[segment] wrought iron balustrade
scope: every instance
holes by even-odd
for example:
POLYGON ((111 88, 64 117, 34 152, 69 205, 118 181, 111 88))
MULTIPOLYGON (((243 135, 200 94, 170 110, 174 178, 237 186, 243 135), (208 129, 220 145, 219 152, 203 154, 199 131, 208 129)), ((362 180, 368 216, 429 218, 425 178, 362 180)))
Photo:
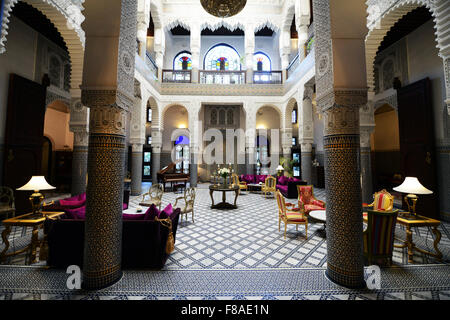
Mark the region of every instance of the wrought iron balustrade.
POLYGON ((246 84, 246 71, 225 71, 203 70, 199 70, 199 79, 201 84, 246 84))
POLYGON ((158 68, 155 62, 149 52, 147 50, 146 54, 146 58, 145 61, 147 66, 155 77, 156 80, 158 77, 158 68))
POLYGON ((299 65, 300 63, 299 54, 297 54, 293 60, 290 63, 287 69, 287 78, 290 76, 299 65))
POLYGON ((191 70, 163 70, 162 73, 162 82, 171 83, 190 83, 192 78, 192 74, 191 70))

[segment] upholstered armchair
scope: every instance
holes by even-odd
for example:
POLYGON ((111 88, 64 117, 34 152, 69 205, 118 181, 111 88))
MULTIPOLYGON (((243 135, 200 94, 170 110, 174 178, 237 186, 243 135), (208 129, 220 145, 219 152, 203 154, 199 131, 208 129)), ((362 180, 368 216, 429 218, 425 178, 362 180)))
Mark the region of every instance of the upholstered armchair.
POLYGON ((247 191, 248 190, 247 183, 244 181, 240 181, 238 175, 234 173, 232 175, 232 181, 233 185, 238 185, 240 191, 243 190, 247 191))
POLYGON ((313 190, 313 186, 311 185, 299 185, 297 186, 298 194, 298 201, 299 207, 303 206, 306 214, 309 214, 310 211, 317 210, 325 210, 325 202, 317 199, 314 196, 313 190))
POLYGON ((371 207, 376 211, 391 211, 393 208, 394 201, 394 197, 388 192, 384 189, 378 192, 377 192, 373 195, 374 201, 370 204, 364 206, 367 207, 371 207))
POLYGON ((159 183, 151 186, 148 192, 143 194, 142 196, 142 200, 139 204, 140 206, 144 206, 149 207, 153 204, 155 204, 161 211, 161 204, 162 198, 164 191, 164 187, 163 185, 159 183), (147 197, 150 199, 146 200, 146 198, 147 197))
POLYGON ((3 186, 1 187, 0 188, 0 215, 6 215, 6 218, 9 218, 10 213, 13 218, 15 215, 14 194, 12 189, 8 187, 4 186, 3 186))
POLYGON ((302 207, 298 208, 294 208, 294 204, 286 203, 284 198, 280 191, 276 191, 276 195, 278 207, 279 215, 279 232, 281 225, 281 221, 283 221, 285 227, 284 234, 284 238, 286 239, 287 224, 296 224, 296 229, 298 232, 298 225, 305 225, 305 236, 306 240, 307 238, 308 217, 304 214, 304 210, 302 207))
POLYGON ((276 191, 276 184, 277 182, 275 177, 269 176, 265 179, 265 182, 263 186, 262 184, 261 190, 267 198, 267 194, 272 192, 275 193, 276 191))
POLYGON ((372 265, 375 261, 383 259, 388 261, 389 265, 392 264, 392 257, 396 222, 398 210, 390 211, 382 211, 368 210, 367 217, 367 227, 363 234, 363 239, 364 255, 367 260, 369 265, 372 265))
POLYGON ((184 196, 176 198, 176 200, 174 206, 176 208, 179 201, 184 203, 183 204, 180 208, 180 212, 181 220, 183 219, 183 216, 185 216, 187 222, 187 214, 191 212, 192 220, 193 224, 194 222, 194 206, 196 194, 196 192, 195 188, 186 188, 184 192, 184 196))

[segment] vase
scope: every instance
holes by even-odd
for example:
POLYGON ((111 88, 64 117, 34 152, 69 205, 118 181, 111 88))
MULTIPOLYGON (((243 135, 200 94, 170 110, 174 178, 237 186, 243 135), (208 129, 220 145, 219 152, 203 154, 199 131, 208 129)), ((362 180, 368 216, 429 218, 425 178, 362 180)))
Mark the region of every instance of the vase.
POLYGON ((223 177, 223 184, 224 188, 227 188, 228 186, 227 177, 223 177))

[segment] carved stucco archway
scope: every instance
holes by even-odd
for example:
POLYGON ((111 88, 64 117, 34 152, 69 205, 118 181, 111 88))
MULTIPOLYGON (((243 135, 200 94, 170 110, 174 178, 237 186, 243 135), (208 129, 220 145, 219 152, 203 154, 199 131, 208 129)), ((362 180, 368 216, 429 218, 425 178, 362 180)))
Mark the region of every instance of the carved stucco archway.
POLYGON ((433 17, 437 47, 439 50, 439 55, 443 60, 443 65, 444 69, 448 112, 450 113, 450 35, 449 31, 450 25, 447 23, 450 18, 450 1, 444 0, 403 0, 399 1, 389 0, 369 0, 367 10, 369 14, 367 23, 369 30, 365 40, 366 54, 366 64, 367 80, 369 91, 373 94, 375 91, 375 79, 374 72, 375 68, 374 63, 379 46, 390 29, 405 15, 411 11, 419 7, 424 6, 430 11, 433 17))
MULTIPOLYGON (((81 27, 84 17, 81 13, 81 8, 73 3, 69 0, 24 0, 22 1, 32 6, 44 14, 55 26, 67 45, 71 63, 71 79, 70 83, 71 89, 78 90, 82 80, 84 54, 85 34, 81 27)), ((6 46, 10 14, 15 5, 17 4, 18 0, 5 0, 3 11, 2 28, 0 42, 0 54, 7 50, 6 46)))

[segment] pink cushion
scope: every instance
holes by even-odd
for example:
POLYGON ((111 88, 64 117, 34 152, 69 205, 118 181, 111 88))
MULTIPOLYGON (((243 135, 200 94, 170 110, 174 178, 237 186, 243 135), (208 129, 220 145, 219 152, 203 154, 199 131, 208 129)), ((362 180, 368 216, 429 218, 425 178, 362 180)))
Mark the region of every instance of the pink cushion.
POLYGON ((129 206, 125 203, 123 203, 123 210, 126 210, 128 207, 129 206))
POLYGON ((317 200, 313 200, 309 203, 312 205, 318 206, 322 208, 324 208, 324 207, 323 203, 317 200))

